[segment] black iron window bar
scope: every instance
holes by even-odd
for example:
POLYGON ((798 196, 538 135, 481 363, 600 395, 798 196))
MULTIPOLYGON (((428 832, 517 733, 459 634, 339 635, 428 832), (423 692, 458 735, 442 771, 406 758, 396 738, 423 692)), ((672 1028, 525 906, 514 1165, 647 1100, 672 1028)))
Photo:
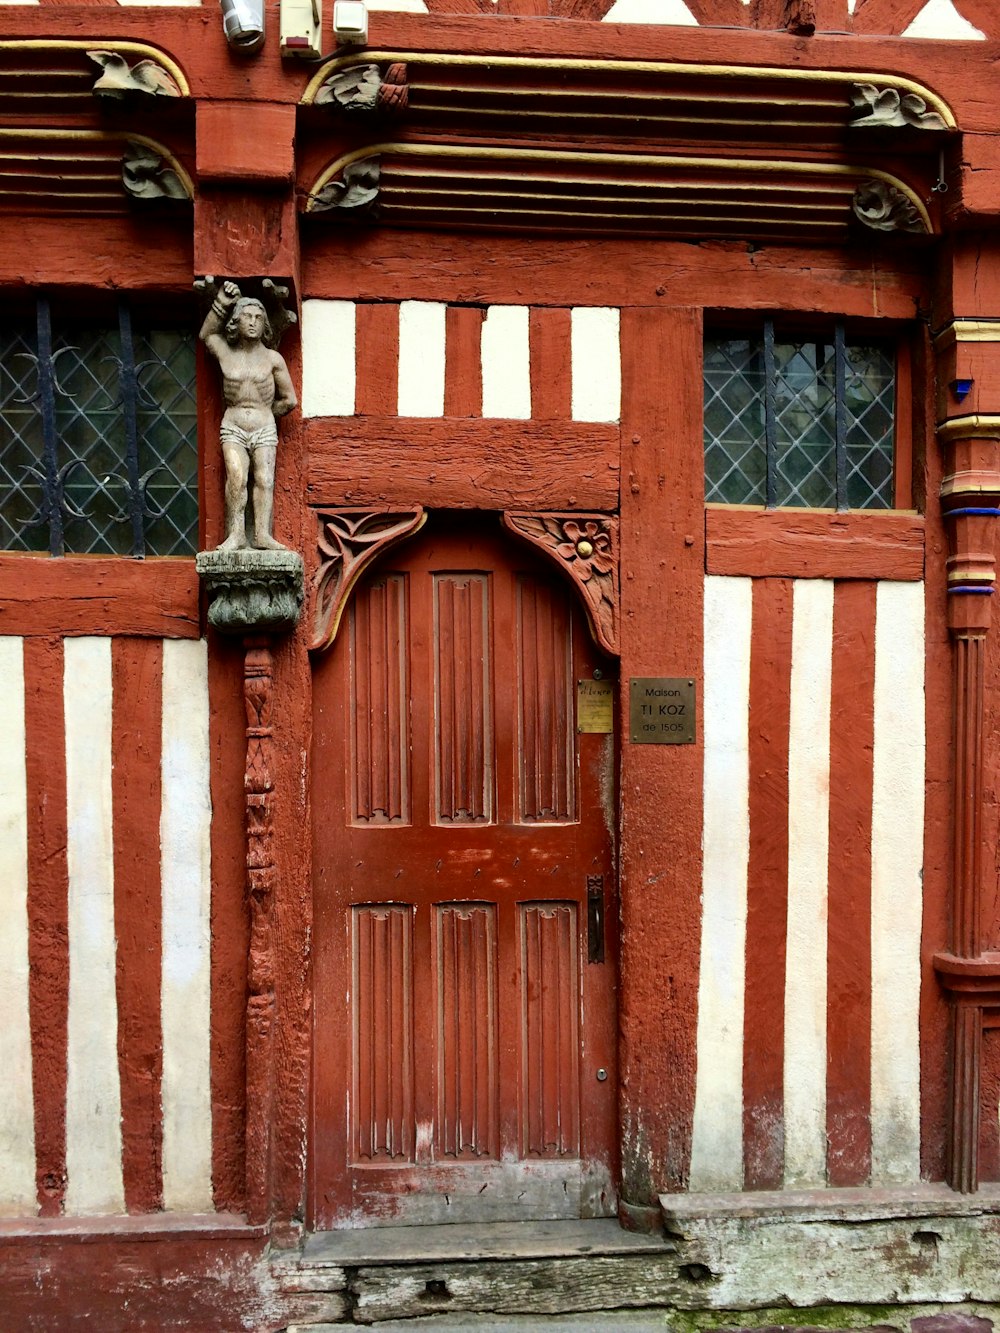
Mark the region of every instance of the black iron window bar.
MULTIPOLYGON (((171 553, 179 548, 193 549, 197 532, 186 534, 175 519, 171 519, 170 552, 149 549, 147 528, 166 516, 170 501, 157 508, 150 501, 148 491, 152 478, 162 470, 179 486, 183 485, 163 461, 157 461, 143 473, 140 469, 140 407, 160 417, 166 412, 162 404, 145 391, 140 381, 140 372, 147 363, 137 363, 131 313, 127 304, 121 301, 117 311, 118 355, 111 358, 117 364, 118 398, 113 442, 102 430, 100 423, 87 419, 101 445, 112 445, 122 469, 93 479, 93 494, 102 493, 109 498, 113 486, 124 498, 103 521, 115 525, 127 525, 130 537, 127 554, 139 559, 148 553, 171 553)), ((16 400, 21 403, 36 402, 40 418, 42 450, 39 465, 26 468, 40 494, 35 514, 24 523, 27 528, 48 527, 48 553, 54 557, 66 555, 66 526, 74 520, 88 520, 88 515, 74 504, 70 496, 73 476, 88 465, 81 456, 60 463, 61 440, 56 398, 71 399, 73 395, 58 383, 58 358, 64 351, 81 351, 75 348, 54 349, 52 317, 49 300, 41 296, 36 302, 36 353, 19 353, 34 361, 36 370, 36 394, 16 400)), ((95 548, 122 552, 120 543, 102 542, 99 532, 93 543, 95 548)), ((193 395, 193 386, 181 386, 181 390, 193 395)))
MULTIPOLYGON (((843 323, 836 323, 834 331, 834 424, 835 446, 835 490, 837 511, 846 511, 849 507, 847 491, 848 464, 847 453, 847 365, 845 329, 843 323)), ((764 397, 766 465, 765 504, 768 509, 779 508, 778 488, 779 466, 776 396, 777 374, 775 359, 774 321, 766 320, 764 324, 764 397)))

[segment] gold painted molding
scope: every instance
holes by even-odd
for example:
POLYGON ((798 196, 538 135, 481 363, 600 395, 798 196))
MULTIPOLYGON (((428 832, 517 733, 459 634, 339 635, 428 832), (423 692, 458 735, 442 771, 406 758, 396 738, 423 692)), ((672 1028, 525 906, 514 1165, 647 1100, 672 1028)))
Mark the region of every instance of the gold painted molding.
POLYGON ((124 147, 131 143, 138 144, 150 150, 161 158, 164 165, 176 173, 184 188, 189 199, 194 199, 194 185, 191 177, 173 154, 162 144, 150 137, 125 130, 117 131, 106 131, 66 128, 24 128, 0 127, 0 142, 24 140, 38 142, 66 143, 71 142, 108 142, 124 147))
POLYGON ((956 343, 1000 343, 1000 319, 965 319, 957 318, 934 335, 935 346, 939 349, 948 347, 956 343))
MULTIPOLYGON (((94 38, 85 40, 71 39, 14 39, 0 40, 0 54, 7 51, 78 51, 84 54, 96 49, 152 60, 168 72, 176 82, 182 97, 190 97, 190 86, 183 71, 174 60, 159 49, 146 43, 127 40, 94 38)), ((96 76, 89 67, 85 72, 90 80, 96 76)))
POLYGON ((390 155, 485 161, 527 162, 566 165, 576 163, 595 166, 678 168, 716 170, 751 176, 769 175, 783 172, 816 181, 816 185, 805 184, 795 187, 807 191, 822 189, 821 181, 839 177, 860 182, 874 178, 885 182, 901 192, 915 207, 928 234, 933 235, 934 229, 923 201, 911 187, 894 175, 872 167, 773 159, 735 159, 675 155, 615 153, 478 146, 389 142, 366 146, 342 155, 324 169, 309 188, 306 212, 313 212, 313 197, 352 164, 373 157, 390 155))
POLYGON ((957 128, 954 113, 944 100, 920 83, 894 74, 861 71, 817 70, 731 65, 707 65, 690 63, 506 56, 366 50, 330 59, 321 65, 303 92, 301 104, 312 105, 320 87, 332 72, 357 65, 402 62, 417 66, 483 68, 523 70, 550 70, 555 73, 576 72, 708 76, 818 84, 829 83, 848 85, 867 83, 921 96, 929 109, 937 112, 951 131, 957 128))
POLYGON ((1000 416, 975 414, 946 419, 937 425, 937 434, 942 440, 949 441, 971 438, 1000 439, 1000 416))

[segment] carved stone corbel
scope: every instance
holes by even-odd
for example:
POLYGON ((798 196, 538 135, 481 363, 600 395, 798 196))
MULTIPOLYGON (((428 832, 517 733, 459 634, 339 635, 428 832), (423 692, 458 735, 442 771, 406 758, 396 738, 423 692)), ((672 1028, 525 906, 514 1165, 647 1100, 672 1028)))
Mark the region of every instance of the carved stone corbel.
POLYGON ((122 162, 122 181, 127 192, 135 198, 145 200, 170 199, 188 200, 189 195, 179 175, 169 165, 165 164, 164 159, 145 145, 129 141, 122 162))
POLYGON ((917 207, 909 197, 896 187, 878 178, 873 178, 862 182, 857 186, 852 201, 853 214, 865 225, 877 231, 899 231, 911 233, 925 233, 926 229, 917 207))
POLYGON ((388 64, 384 72, 375 64, 358 65, 335 71, 321 85, 315 97, 315 104, 355 114, 398 113, 404 111, 408 104, 407 66, 402 61, 388 64))
POLYGON ((310 212, 341 212, 355 216, 362 215, 371 209, 378 195, 380 175, 380 158, 372 157, 348 165, 344 170, 341 179, 329 181, 310 201, 310 212))
POLYGON ((939 113, 928 109, 925 99, 914 93, 901 93, 895 88, 880 88, 872 84, 856 84, 850 89, 852 109, 855 113, 850 122, 851 128, 889 128, 910 127, 923 130, 938 131, 947 130, 948 126, 939 113))
POLYGON ((169 72, 153 60, 140 60, 131 68, 123 56, 114 52, 95 50, 86 52, 88 58, 101 68, 102 72, 93 85, 92 92, 103 101, 119 102, 129 99, 153 102, 161 98, 178 98, 182 96, 181 90, 169 72))
POLYGON ((196 569, 205 586, 209 601, 208 620, 215 629, 224 634, 244 634, 264 631, 274 633, 292 630, 299 618, 304 592, 304 570, 302 558, 297 552, 286 550, 245 549, 204 551, 196 555, 196 569))
POLYGON ((609 654, 618 656, 619 590, 618 547, 618 518, 614 515, 598 513, 538 513, 507 511, 503 514, 504 525, 512 532, 528 541, 556 562, 563 572, 575 585, 587 611, 591 632, 595 642, 609 654))
POLYGON ((313 637, 310 646, 313 650, 327 648, 333 643, 350 593, 359 578, 374 559, 392 546, 417 532, 426 521, 426 512, 421 508, 397 510, 367 508, 317 511, 320 562, 313 581, 313 637))

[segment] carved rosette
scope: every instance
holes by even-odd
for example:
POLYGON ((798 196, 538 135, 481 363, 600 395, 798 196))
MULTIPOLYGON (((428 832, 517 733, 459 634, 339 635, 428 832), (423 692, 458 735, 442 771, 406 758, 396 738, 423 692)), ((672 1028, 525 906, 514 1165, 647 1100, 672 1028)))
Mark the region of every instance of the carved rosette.
POLYGON ((512 532, 530 542, 557 563, 565 575, 573 582, 586 607, 592 635, 596 643, 609 654, 618 656, 619 586, 618 555, 618 518, 610 514, 536 513, 507 511, 503 516, 504 525, 512 532))
POLYGON ((325 649, 333 643, 351 590, 366 568, 381 554, 392 546, 415 533, 423 526, 427 516, 422 508, 402 510, 370 509, 318 510, 318 545, 320 562, 313 581, 313 628, 312 649, 325 649))
POLYGON ((856 189, 852 201, 852 210, 857 219, 873 230, 889 232, 926 233, 927 229, 916 205, 903 191, 881 179, 874 178, 861 182, 856 189))
POLYGON ((851 104, 854 113, 850 122, 851 128, 893 128, 910 127, 927 131, 946 131, 948 127, 944 119, 938 112, 928 109, 926 100, 913 92, 902 93, 893 87, 879 88, 875 84, 855 84, 851 89, 851 104))
POLYGON ((384 73, 375 63, 356 65, 335 71, 321 85, 315 97, 316 104, 353 114, 390 114, 403 112, 408 104, 407 66, 402 62, 393 62, 386 67, 384 73))

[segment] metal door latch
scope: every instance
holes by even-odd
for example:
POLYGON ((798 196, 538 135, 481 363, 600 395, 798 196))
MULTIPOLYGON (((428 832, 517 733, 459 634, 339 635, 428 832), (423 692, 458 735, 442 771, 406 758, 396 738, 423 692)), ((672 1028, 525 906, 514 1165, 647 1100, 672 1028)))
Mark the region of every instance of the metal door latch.
POLYGON ((588 937, 588 963, 601 963, 605 962, 604 891, 604 875, 592 875, 587 877, 588 937))

